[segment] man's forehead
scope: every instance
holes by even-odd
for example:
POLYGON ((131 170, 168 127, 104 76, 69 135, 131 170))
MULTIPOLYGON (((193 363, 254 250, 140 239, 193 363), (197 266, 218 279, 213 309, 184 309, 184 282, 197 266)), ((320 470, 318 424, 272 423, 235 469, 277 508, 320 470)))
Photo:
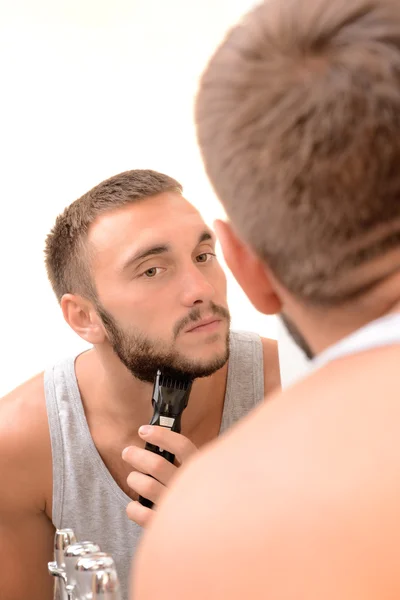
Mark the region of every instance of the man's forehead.
POLYGON ((187 200, 176 194, 171 194, 172 198, 166 198, 156 197, 133 203, 100 216, 90 228, 88 238, 93 248, 100 251, 117 247, 147 244, 154 241, 167 243, 176 240, 178 236, 192 235, 194 239, 204 230, 209 230, 200 214, 187 200))

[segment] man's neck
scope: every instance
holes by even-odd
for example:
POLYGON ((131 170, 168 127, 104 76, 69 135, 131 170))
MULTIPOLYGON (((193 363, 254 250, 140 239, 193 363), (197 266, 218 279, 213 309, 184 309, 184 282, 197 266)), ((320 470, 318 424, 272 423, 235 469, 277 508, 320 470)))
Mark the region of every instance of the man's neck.
MULTIPOLYGON (((141 425, 149 423, 153 412, 151 400, 153 384, 143 382, 133 377, 117 357, 107 357, 108 361, 101 358, 96 350, 91 350, 80 355, 77 359, 75 365, 76 374, 84 408, 89 425, 109 429, 119 433, 122 439, 130 440, 132 444, 138 437, 137 431, 141 425)), ((204 436, 200 433, 209 422, 215 423, 222 415, 228 367, 226 363, 224 367, 209 377, 195 380, 192 389, 188 405, 182 416, 182 433, 199 444, 204 436)))
POLYGON ((314 352, 317 355, 368 324, 386 316, 392 314, 400 313, 400 302, 397 289, 391 295, 387 294, 383 286, 367 297, 362 299, 353 305, 345 308, 341 307, 334 309, 318 310, 313 312, 301 307, 297 314, 297 321, 314 352))

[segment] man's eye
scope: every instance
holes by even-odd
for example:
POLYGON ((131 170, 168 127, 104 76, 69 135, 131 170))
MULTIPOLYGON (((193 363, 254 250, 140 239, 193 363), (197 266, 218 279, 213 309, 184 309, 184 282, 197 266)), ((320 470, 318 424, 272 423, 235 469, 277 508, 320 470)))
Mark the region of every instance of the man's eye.
POLYGON ((202 263, 204 263, 212 259, 215 255, 216 254, 210 253, 201 253, 203 254, 199 254, 196 258, 197 262, 202 263))
POLYGON ((145 277, 150 278, 154 278, 157 273, 159 269, 157 267, 153 267, 154 268, 147 269, 143 274, 145 277))

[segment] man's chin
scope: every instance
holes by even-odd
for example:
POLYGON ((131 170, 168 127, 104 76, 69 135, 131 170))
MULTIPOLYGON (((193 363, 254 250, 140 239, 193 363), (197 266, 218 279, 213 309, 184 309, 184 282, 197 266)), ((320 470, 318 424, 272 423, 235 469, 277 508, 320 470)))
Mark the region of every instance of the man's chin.
POLYGON ((187 366, 187 370, 191 372, 194 376, 194 378, 209 376, 224 367, 228 360, 229 356, 228 348, 226 346, 219 352, 214 352, 205 357, 203 352, 201 356, 197 355, 189 356, 187 354, 185 362, 187 366))
POLYGON ((179 354, 185 361, 189 361, 193 363, 203 364, 210 363, 228 354, 229 344, 226 334, 222 335, 219 333, 214 333, 206 336, 202 336, 202 339, 191 340, 188 342, 185 341, 176 348, 179 354))

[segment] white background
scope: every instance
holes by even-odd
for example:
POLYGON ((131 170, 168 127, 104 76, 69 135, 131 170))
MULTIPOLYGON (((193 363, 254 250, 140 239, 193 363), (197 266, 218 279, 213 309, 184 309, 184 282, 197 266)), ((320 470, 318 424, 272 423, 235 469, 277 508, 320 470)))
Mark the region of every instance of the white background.
MULTIPOLYGON (((4 0, 0 5, 0 95, 1 225, 0 245, 1 267, 0 321, 1 327, 0 362, 0 396, 60 358, 86 348, 85 344, 65 323, 46 277, 43 262, 44 240, 56 217, 69 203, 109 176, 134 168, 150 168, 162 171, 181 181, 187 198, 199 208, 207 222, 225 216, 205 177, 196 144, 193 123, 193 101, 199 77, 209 57, 229 26, 255 3, 247 0, 59 0, 4 0)), ((229 300, 234 328, 256 331, 265 336, 279 337, 284 380, 288 382, 305 369, 303 360, 283 334, 276 319, 257 314, 230 275, 229 280, 229 300)))

